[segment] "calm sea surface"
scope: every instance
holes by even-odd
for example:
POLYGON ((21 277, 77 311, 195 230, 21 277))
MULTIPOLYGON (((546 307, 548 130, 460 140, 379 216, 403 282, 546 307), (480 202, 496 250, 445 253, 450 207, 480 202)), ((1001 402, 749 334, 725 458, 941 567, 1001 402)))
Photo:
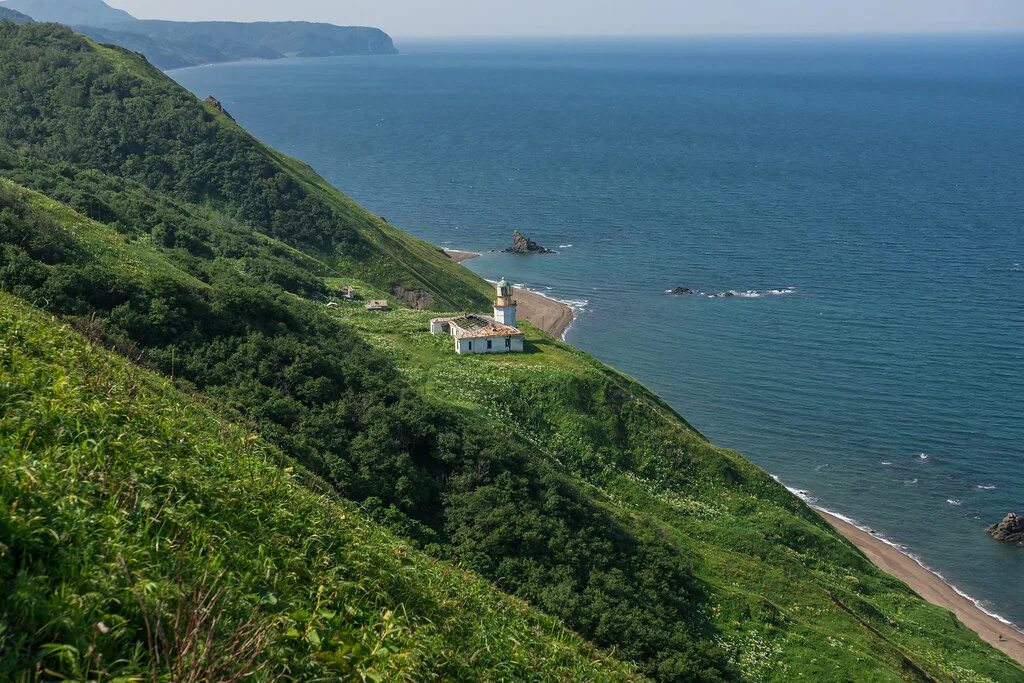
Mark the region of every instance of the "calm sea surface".
POLYGON ((404 43, 401 56, 244 63, 176 71, 171 75, 200 96, 213 93, 241 123, 270 144, 308 162, 335 184, 398 226, 441 245, 486 252, 505 246, 516 227, 560 254, 519 258, 490 252, 466 265, 487 276, 502 276, 575 304, 580 314, 567 339, 654 388, 715 442, 737 449, 794 488, 900 544, 991 610, 1024 625, 1024 549, 997 545, 983 530, 1011 510, 1024 514, 1024 37, 985 38, 477 44, 404 43), (672 297, 664 291, 679 284, 709 295, 733 290, 737 297, 672 297))

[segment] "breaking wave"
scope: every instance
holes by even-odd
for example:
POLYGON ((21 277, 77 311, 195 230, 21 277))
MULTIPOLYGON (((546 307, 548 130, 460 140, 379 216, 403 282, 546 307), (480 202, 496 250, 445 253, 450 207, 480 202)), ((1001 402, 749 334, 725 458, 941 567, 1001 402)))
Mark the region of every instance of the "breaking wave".
MULTIPOLYGON (((727 290, 719 292, 715 292, 693 291, 692 294, 699 297, 715 299, 720 298, 758 298, 770 296, 781 296, 795 293, 796 289, 792 287, 785 288, 777 288, 762 290, 727 290)), ((670 294, 674 291, 670 289, 664 291, 670 294)))

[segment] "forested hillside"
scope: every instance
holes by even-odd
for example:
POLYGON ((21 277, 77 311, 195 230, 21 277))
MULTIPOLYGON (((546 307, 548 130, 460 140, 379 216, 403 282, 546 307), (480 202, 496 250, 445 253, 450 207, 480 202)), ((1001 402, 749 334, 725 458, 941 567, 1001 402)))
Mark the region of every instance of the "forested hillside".
POLYGON ((395 286, 428 292, 438 309, 475 309, 488 305, 483 284, 432 247, 401 233, 328 185, 308 167, 263 146, 211 106, 203 104, 136 55, 116 48, 100 47, 61 27, 41 24, 22 31, 10 24, 0 28, 0 142, 19 153, 101 171, 138 182, 155 191, 196 204, 209 205, 261 232, 310 251, 331 266, 340 266, 386 292, 395 286))
MULTIPOLYGON (((954 620, 875 568, 797 499, 740 456, 714 447, 645 388, 528 326, 528 354, 502 358, 457 358, 425 329, 430 313, 408 310, 369 314, 357 303, 326 307, 344 283, 384 296, 396 288, 422 290, 435 310, 479 309, 487 305, 485 282, 364 210, 299 163, 267 148, 134 55, 100 46, 57 26, 0 24, 0 210, 0 281, 8 320, 32 319, 35 352, 19 336, 8 342, 22 369, 36 362, 67 377, 54 385, 83 388, 60 398, 66 413, 80 400, 97 423, 31 432, 32 411, 56 404, 33 369, 3 380, 4 435, 15 434, 9 450, 19 477, 4 491, 2 533, 42 481, 61 481, 52 505, 39 502, 41 524, 68 525, 89 511, 93 469, 101 467, 101 482, 152 481, 151 509, 199 497, 206 502, 169 527, 183 534, 237 520, 251 549, 265 538, 318 539, 327 549, 307 550, 326 563, 353 556, 332 540, 334 510, 350 505, 419 549, 387 566, 459 566, 527 603, 653 679, 664 681, 1020 680, 1023 671, 954 620), (144 459, 68 469, 64 454, 71 444, 117 443, 119 412, 104 424, 96 395, 134 397, 139 376, 161 388, 147 402, 191 400, 206 417, 157 423, 161 440, 144 459), (230 497, 231 474, 255 468, 223 464, 241 456, 220 447, 177 449, 217 421, 264 445, 265 477, 230 497), (82 345, 54 320, 127 359, 112 376, 47 356, 55 347, 82 345), (276 476, 269 466, 293 467, 287 480, 302 504, 259 494, 276 476), (325 513, 307 512, 301 531, 291 514, 323 505, 325 513), (195 479, 174 474, 175 462, 196 472, 195 479), (26 312, 30 304, 57 319, 26 312)), ((442 631, 412 625, 396 649, 374 650, 374 672, 399 671, 422 633, 425 666, 406 675, 519 680, 528 657, 511 644, 523 620, 500 627, 484 606, 479 627, 495 629, 495 657, 454 669, 471 647, 447 638, 434 604, 367 575, 338 570, 347 591, 371 582, 369 603, 442 631)), ((9 672, 41 659, 63 676, 76 676, 92 636, 79 599, 66 598, 27 568, 25 550, 0 539, 0 582, 44 582, 16 608, 67 625, 59 640, 47 640, 13 607, 1 613, 0 637, 19 646, 9 672)), ((540 678, 626 674, 613 659, 595 666, 592 655, 549 621, 537 632, 538 647, 564 653, 534 671, 540 678)), ((210 565, 247 578, 222 587, 237 629, 250 634, 243 607, 261 604, 249 555, 240 551, 210 565)), ((144 600, 121 640, 112 641, 103 654, 150 666, 144 600)), ((62 552, 117 558, 113 526, 65 535, 62 552)), ((272 667, 330 666, 333 655, 285 648, 262 660, 272 667)), ((148 552, 168 537, 176 561, 205 569, 203 550, 160 534, 131 541, 148 552)), ((314 599, 324 582, 307 567, 287 584, 295 604, 314 599)), ((267 643, 313 627, 295 617, 259 624, 267 643)), ((503 604, 481 581, 465 585, 485 605, 503 604)), ((164 624, 174 620, 174 601, 153 602, 164 624)), ((162 517, 130 507, 129 523, 162 517)), ((349 598, 342 592, 328 612, 344 614, 349 598)), ((524 607, 514 619, 538 619, 524 607)))

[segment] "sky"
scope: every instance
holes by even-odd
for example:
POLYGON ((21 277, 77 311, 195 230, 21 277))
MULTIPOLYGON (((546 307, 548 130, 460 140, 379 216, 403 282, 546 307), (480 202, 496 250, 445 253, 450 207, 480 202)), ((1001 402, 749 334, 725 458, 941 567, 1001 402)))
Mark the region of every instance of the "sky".
POLYGON ((108 0, 108 4, 127 10, 138 17, 189 20, 223 19, 241 21, 294 19, 379 27, 397 37, 661 36, 720 34, 820 34, 1024 32, 1024 0, 475 0, 108 0))

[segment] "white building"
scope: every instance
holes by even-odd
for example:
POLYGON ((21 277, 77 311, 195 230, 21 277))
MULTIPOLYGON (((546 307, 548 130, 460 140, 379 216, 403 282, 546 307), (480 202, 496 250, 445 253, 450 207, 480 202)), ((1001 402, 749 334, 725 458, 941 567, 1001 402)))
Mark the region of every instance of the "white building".
POLYGON ((467 353, 511 353, 524 351, 524 335, 516 326, 516 303, 513 298, 513 287, 503 278, 497 285, 497 297, 495 301, 493 317, 477 314, 469 314, 452 318, 438 318, 431 320, 430 329, 432 334, 448 334, 454 338, 456 352, 460 354, 467 353))

